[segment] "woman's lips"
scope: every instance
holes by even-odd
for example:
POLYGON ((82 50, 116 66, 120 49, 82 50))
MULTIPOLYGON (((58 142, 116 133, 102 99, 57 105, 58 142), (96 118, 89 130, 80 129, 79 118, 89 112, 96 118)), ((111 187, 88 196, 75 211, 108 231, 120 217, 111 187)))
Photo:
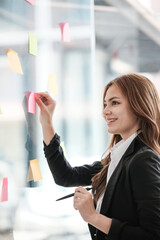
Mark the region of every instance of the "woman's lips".
POLYGON ((107 125, 111 125, 113 123, 118 119, 116 118, 109 118, 111 119, 107 119, 107 125))

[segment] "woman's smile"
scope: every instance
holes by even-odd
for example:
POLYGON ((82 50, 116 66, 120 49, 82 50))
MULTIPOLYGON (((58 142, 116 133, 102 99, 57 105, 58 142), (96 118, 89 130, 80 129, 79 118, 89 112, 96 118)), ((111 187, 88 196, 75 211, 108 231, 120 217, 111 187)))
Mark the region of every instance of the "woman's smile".
POLYGON ((117 118, 107 118, 106 122, 107 120, 107 125, 109 126, 117 120, 117 118))

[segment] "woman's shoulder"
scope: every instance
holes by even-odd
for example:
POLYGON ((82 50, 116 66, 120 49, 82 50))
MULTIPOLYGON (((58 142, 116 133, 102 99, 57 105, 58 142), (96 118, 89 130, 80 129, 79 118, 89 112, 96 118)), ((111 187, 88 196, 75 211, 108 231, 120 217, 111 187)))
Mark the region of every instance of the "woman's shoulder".
POLYGON ((137 156, 139 156, 143 155, 151 157, 151 156, 155 156, 155 157, 160 159, 160 155, 158 155, 158 153, 145 144, 141 139, 137 137, 135 144, 135 152, 137 156))
POLYGON ((157 165, 160 169, 160 156, 152 149, 144 143, 139 139, 138 138, 135 142, 135 149, 134 154, 133 154, 130 162, 130 166, 134 167, 138 166, 139 167, 144 167, 146 165, 157 165))

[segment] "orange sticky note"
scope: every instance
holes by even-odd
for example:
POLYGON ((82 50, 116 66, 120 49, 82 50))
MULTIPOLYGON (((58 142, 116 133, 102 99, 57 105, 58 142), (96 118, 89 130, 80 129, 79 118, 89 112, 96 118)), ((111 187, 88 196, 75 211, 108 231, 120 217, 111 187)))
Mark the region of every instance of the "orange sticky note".
POLYGON ((6 176, 4 179, 3 177, 2 188, 0 202, 8 201, 8 179, 6 176))
POLYGON ((18 57, 18 54, 14 51, 11 49, 9 49, 7 53, 8 58, 11 66, 11 69, 15 72, 20 73, 18 74, 23 74, 23 73, 20 61, 18 57))
POLYGON ((31 181, 34 180, 34 182, 38 181, 42 179, 42 177, 38 161, 38 159, 32 159, 34 160, 30 160, 30 164, 28 173, 28 177, 27 181, 31 181))
POLYGON ((53 74, 49 74, 48 85, 48 90, 49 92, 57 94, 58 92, 58 91, 55 75, 53 74))
POLYGON ((59 23, 59 24, 61 31, 61 40, 64 42, 70 42, 70 28, 68 23, 66 22, 61 22, 63 23, 59 23))
POLYGON ((34 0, 24 0, 27 2, 31 4, 32 6, 34 4, 34 0))
POLYGON ((25 94, 27 98, 27 108, 28 112, 33 113, 31 114, 36 114, 36 97, 39 97, 40 95, 32 91, 32 92, 27 91, 26 93, 25 91, 25 94))
POLYGON ((65 157, 67 158, 66 150, 65 147, 64 142, 63 140, 60 144, 61 148, 62 146, 63 152, 65 157))

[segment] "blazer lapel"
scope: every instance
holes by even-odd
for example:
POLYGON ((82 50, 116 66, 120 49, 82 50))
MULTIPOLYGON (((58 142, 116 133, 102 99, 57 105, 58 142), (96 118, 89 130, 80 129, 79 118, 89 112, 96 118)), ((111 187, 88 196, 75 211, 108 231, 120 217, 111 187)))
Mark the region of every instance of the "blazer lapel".
POLYGON ((135 144, 136 138, 135 138, 119 162, 116 168, 110 178, 107 185, 104 195, 100 212, 101 214, 105 214, 108 210, 114 191, 115 187, 122 170, 124 163, 124 161, 128 161, 127 160, 130 156, 133 153, 135 144))

